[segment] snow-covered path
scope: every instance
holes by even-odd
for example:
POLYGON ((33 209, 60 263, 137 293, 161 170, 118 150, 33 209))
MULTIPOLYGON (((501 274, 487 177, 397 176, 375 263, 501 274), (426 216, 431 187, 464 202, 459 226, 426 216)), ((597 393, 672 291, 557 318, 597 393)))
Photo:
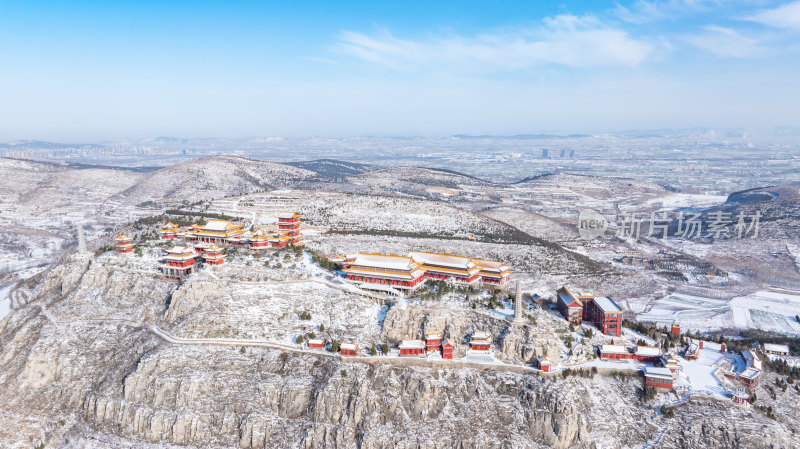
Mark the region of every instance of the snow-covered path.
MULTIPOLYGON (((482 360, 472 357, 468 357, 462 360, 449 360, 440 358, 387 356, 347 356, 322 350, 307 349, 265 340, 249 339, 209 338, 185 338, 175 336, 156 326, 148 326, 131 320, 114 318, 94 318, 73 321, 72 323, 91 323, 124 324, 145 329, 166 342, 172 344, 198 346, 216 346, 266 348, 325 357, 337 358, 344 362, 354 362, 378 364, 388 364, 401 367, 417 366, 431 368, 472 368, 514 372, 522 374, 542 374, 539 370, 528 366, 518 365, 511 365, 496 361, 482 360)), ((62 321, 56 324, 67 324, 62 321)), ((550 373, 554 376, 558 373, 550 373)))
POLYGON ((660 432, 656 438, 651 442, 645 443, 642 447, 641 445, 641 449, 648 449, 654 447, 656 447, 660 442, 666 432, 671 427, 667 426, 660 431, 660 432))
POLYGON ((14 284, 11 284, 0 289, 0 320, 4 319, 10 312, 10 298, 8 298, 8 293, 14 284))

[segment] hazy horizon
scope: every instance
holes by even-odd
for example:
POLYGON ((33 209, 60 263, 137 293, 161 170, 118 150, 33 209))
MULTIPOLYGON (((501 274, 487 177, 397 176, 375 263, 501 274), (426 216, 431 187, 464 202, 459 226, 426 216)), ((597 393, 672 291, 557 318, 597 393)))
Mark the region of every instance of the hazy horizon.
POLYGON ((382 4, 360 2, 289 5, 240 2, 208 3, 115 3, 5 2, 0 8, 0 54, 7 69, 0 73, 0 93, 5 106, 0 114, 0 141, 33 140, 84 142, 170 136, 238 138, 245 136, 416 136, 598 133, 669 128, 753 128, 800 125, 796 107, 800 94, 800 1, 771 1, 635 0, 602 7, 583 0, 549 4, 467 2, 382 4))

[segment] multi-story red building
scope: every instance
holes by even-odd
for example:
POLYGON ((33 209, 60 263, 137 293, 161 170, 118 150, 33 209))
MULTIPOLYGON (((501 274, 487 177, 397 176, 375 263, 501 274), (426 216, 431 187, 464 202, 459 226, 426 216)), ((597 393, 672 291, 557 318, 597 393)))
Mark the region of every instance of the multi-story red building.
POLYGON ((167 254, 164 258, 164 264, 162 268, 164 279, 170 279, 181 280, 195 271, 196 261, 198 254, 193 246, 177 246, 167 250, 167 254))
MULTIPOLYGON (((418 282, 424 282, 425 278, 436 279, 471 285, 476 282, 501 285, 506 283, 511 273, 510 269, 501 262, 428 252, 410 251, 407 257, 413 261, 424 277, 418 282)), ((346 273, 355 263, 356 259, 366 260, 365 256, 374 256, 370 262, 370 268, 384 271, 391 269, 392 261, 385 257, 402 257, 404 256, 370 254, 361 253, 357 254, 333 256, 330 261, 342 264, 346 273), (378 260, 380 255, 385 259, 378 260)), ((382 278, 374 279, 368 276, 365 281, 357 280, 361 282, 383 283, 382 278)), ((354 280, 348 273, 348 279, 354 280)), ((407 287, 404 283, 400 287, 407 287)), ((412 287, 416 287, 415 283, 412 287)))
POLYGON ((751 367, 747 367, 745 370, 737 375, 737 379, 744 385, 751 390, 756 388, 760 381, 763 372, 759 369, 751 367))
POLYGON ((488 353, 491 348, 491 333, 484 331, 475 331, 472 336, 470 340, 470 350, 481 353, 488 353))
POLYGON ((116 251, 119 253, 129 253, 133 251, 133 247, 132 238, 124 234, 122 234, 114 239, 116 251))
POLYGON ((217 219, 209 219, 207 223, 203 225, 192 225, 185 234, 185 239, 191 241, 198 241, 208 243, 227 244, 229 239, 241 237, 246 231, 242 228, 246 225, 233 223, 227 220, 217 219))
POLYGON ((442 351, 442 358, 445 359, 452 359, 453 357, 453 350, 454 348, 452 344, 449 340, 444 340, 441 345, 442 351))
POLYGON ((270 236, 268 232, 260 228, 259 228, 252 232, 251 234, 247 239, 251 248, 256 249, 262 249, 270 247, 270 236))
POLYGON ((509 279, 512 272, 510 268, 499 261, 495 261, 480 259, 472 259, 480 271, 479 272, 481 282, 489 284, 504 285, 509 279))
POLYGON ((171 222, 169 222, 162 226, 159 232, 162 239, 173 239, 177 238, 178 234, 181 233, 181 229, 175 224, 171 222))
POLYGON ((278 214, 278 231, 288 238, 288 244, 292 246, 300 246, 304 245, 300 231, 301 222, 300 219, 302 215, 295 212, 283 212, 278 214))
POLYGON ((662 367, 669 369, 670 371, 674 373, 680 369, 680 366, 677 358, 672 354, 666 354, 661 356, 661 358, 658 363, 662 367))
POLYGON ((441 347, 441 335, 434 333, 426 334, 426 353, 436 352, 440 351, 441 347))
POLYGON ((623 311, 614 301, 607 297, 595 296, 588 293, 574 293, 564 286, 557 293, 557 305, 559 310, 568 321, 580 324, 585 321, 593 323, 602 333, 606 335, 619 337, 621 328, 621 319, 623 311))
POLYGON ((587 301, 586 306, 583 311, 583 320, 592 322, 603 334, 611 336, 619 337, 621 329, 621 318, 624 311, 614 301, 607 297, 596 297, 596 296, 587 301))
POLYGON ((202 258, 204 263, 208 265, 220 265, 224 264, 224 256, 222 252, 222 249, 213 243, 203 249, 202 258))

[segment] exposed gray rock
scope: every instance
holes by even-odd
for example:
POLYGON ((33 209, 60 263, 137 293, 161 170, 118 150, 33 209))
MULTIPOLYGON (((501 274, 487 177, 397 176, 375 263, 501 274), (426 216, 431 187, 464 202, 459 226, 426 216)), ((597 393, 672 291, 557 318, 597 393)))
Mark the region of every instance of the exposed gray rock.
MULTIPOLYGON (((92 439, 91 447, 149 447, 180 446, 237 448, 442 448, 633 447, 657 441, 659 447, 796 447, 799 440, 784 421, 772 421, 761 414, 712 401, 692 402, 678 410, 673 420, 658 419, 637 400, 642 380, 632 376, 560 377, 542 377, 503 369, 435 368, 342 358, 322 353, 289 352, 276 349, 175 345, 157 338, 148 326, 164 324, 168 301, 204 301, 202 293, 188 285, 182 288, 146 274, 112 269, 98 262, 88 266, 72 261, 49 272, 33 289, 36 298, 7 317, 0 335, 0 412, 10 430, 0 432, 0 446, 45 444, 49 447, 70 447, 92 439)), ((391 308, 382 331, 387 339, 397 339, 435 327, 447 335, 462 337, 480 327, 496 334, 497 355, 510 363, 558 349, 546 341, 557 338, 543 325, 515 327, 512 323, 468 310, 444 316, 431 308, 391 308)), ((182 319, 192 319, 193 307, 181 309, 182 319)))

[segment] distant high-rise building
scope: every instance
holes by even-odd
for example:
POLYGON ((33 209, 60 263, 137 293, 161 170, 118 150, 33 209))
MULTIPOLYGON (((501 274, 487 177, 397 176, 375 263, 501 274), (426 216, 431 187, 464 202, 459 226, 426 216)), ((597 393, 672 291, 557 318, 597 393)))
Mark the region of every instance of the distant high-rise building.
POLYGON ((548 149, 542 149, 542 153, 541 157, 542 159, 546 159, 549 158, 549 153, 548 149))

